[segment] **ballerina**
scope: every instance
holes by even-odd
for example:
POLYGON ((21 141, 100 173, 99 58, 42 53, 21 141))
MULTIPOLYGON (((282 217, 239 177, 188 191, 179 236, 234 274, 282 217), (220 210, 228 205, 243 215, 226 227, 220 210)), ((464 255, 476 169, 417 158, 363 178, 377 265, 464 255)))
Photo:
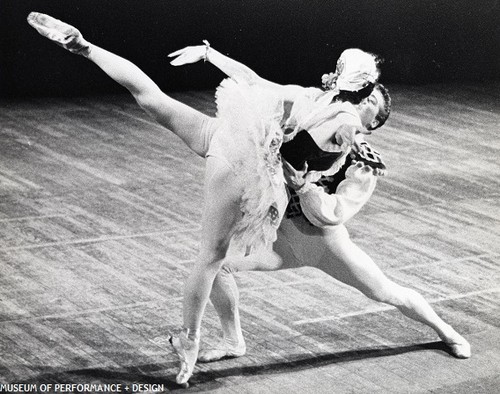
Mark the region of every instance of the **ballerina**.
MULTIPOLYGON (((276 231, 283 216, 288 199, 285 188, 279 150, 284 138, 282 129, 284 113, 283 101, 293 101, 298 94, 308 90, 296 85, 278 85, 262 79, 255 74, 237 75, 222 82, 217 91, 218 116, 210 117, 168 96, 142 71, 129 61, 85 40, 77 28, 44 14, 33 12, 28 15, 28 23, 42 35, 64 48, 93 62, 115 81, 128 89, 140 106, 161 125, 181 138, 194 153, 206 158, 201 246, 193 268, 187 279, 184 291, 182 333, 170 340, 181 361, 176 381, 185 386, 192 375, 199 351, 200 329, 203 313, 211 291, 214 279, 221 267, 231 239, 253 250, 268 249, 276 237, 276 231)), ((290 145, 300 132, 299 128, 305 128, 314 143, 311 154, 329 153, 327 163, 319 161, 318 172, 336 162, 340 165, 353 145, 355 133, 364 132, 380 123, 379 113, 383 112, 384 104, 380 93, 371 93, 378 74, 375 58, 368 57, 368 65, 359 63, 359 53, 346 59, 352 62, 345 70, 354 73, 357 63, 364 70, 358 81, 345 87, 354 91, 364 88, 362 100, 353 105, 350 97, 330 104, 326 99, 309 101, 300 108, 302 113, 310 113, 300 122, 288 122, 288 129, 292 129, 290 145)), ((207 44, 203 46, 203 59, 214 63, 221 60, 233 67, 237 62, 230 62, 207 44)), ((296 162, 303 163, 312 157, 304 157, 296 162)))

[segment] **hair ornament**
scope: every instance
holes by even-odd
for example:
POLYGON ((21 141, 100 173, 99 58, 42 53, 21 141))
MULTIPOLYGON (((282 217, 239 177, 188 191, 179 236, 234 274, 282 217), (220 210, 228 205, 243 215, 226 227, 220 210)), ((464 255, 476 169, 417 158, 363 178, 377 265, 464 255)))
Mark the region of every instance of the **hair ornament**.
POLYGON ((338 73, 336 71, 335 73, 331 72, 329 74, 325 74, 321 76, 322 85, 323 89, 327 90, 331 90, 335 88, 338 77, 338 73))

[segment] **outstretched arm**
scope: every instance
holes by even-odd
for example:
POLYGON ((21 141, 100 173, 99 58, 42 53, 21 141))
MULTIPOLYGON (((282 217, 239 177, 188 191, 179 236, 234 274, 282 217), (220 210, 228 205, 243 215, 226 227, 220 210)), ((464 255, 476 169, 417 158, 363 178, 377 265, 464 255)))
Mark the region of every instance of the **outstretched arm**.
POLYGON ((282 85, 272 82, 261 77, 254 71, 247 66, 221 53, 213 48, 206 41, 206 45, 193 46, 189 46, 174 52, 167 56, 176 58, 171 61, 171 65, 178 66, 193 63, 203 60, 209 62, 218 68, 229 77, 238 80, 242 80, 251 85, 258 84, 278 91, 285 101, 293 101, 296 96, 303 91, 304 87, 297 85, 282 85))

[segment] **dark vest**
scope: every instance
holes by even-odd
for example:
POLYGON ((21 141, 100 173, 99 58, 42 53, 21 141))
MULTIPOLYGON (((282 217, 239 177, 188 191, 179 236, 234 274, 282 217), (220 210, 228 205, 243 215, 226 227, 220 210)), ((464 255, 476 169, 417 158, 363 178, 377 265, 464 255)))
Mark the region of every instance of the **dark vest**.
POLYGON ((304 166, 305 162, 307 162, 309 171, 325 171, 329 169, 342 154, 342 152, 330 152, 321 150, 307 131, 302 130, 297 133, 294 139, 282 145, 280 149, 280 152, 284 159, 292 165, 297 170, 302 170, 304 166))
MULTIPOLYGON (((330 194, 334 194, 338 186, 346 177, 346 172, 349 167, 352 163, 352 159, 350 155, 347 155, 345 164, 341 168, 339 171, 332 176, 322 176, 316 184, 324 188, 326 193, 330 194)), ((290 193, 290 198, 285 214, 287 218, 290 218, 303 215, 302 209, 300 205, 300 201, 299 197, 293 189, 289 188, 288 189, 290 193)), ((309 222, 305 216, 304 215, 305 220, 309 222)))

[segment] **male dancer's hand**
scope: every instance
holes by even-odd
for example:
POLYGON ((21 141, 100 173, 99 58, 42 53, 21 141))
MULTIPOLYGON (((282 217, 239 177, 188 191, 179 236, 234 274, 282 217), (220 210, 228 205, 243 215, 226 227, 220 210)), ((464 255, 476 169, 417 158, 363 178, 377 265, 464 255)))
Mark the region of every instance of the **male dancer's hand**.
POLYGON ((350 153, 353 163, 362 163, 366 166, 368 166, 372 169, 375 176, 385 176, 387 173, 387 169, 383 161, 381 156, 378 152, 371 148, 369 144, 365 141, 356 140, 353 145, 351 153, 350 153))
POLYGON ((352 161, 352 165, 353 165, 363 173, 371 173, 375 176, 385 176, 388 170, 379 168, 374 168, 368 164, 367 164, 362 161, 356 161, 354 158, 352 161))

